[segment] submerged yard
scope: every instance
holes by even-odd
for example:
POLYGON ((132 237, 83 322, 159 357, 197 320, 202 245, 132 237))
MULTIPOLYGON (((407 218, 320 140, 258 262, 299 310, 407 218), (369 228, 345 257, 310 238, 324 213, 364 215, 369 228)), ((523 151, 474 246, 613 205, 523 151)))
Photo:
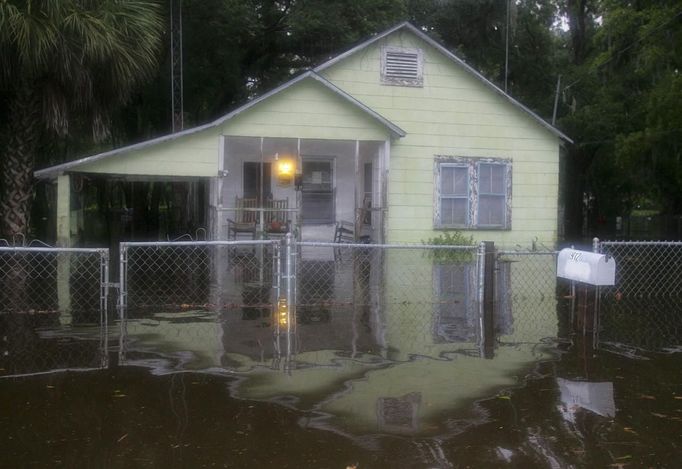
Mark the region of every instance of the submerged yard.
MULTIPOLYGON (((202 358, 179 344, 173 349, 163 337, 146 331, 131 339, 126 363, 118 363, 118 354, 110 352, 108 368, 77 372, 79 366, 89 367, 100 360, 97 331, 57 330, 45 324, 37 330, 26 329, 26 334, 35 334, 32 357, 4 353, 1 373, 5 374, 19 361, 36 366, 55 363, 74 370, 1 379, 0 396, 4 404, 0 422, 4 430, 0 442, 0 465, 7 467, 344 467, 358 462, 360 467, 569 467, 608 467, 614 463, 629 467, 675 467, 681 455, 682 411, 681 350, 667 347, 648 352, 624 342, 612 342, 587 351, 579 341, 545 337, 536 343, 500 345, 491 361, 455 349, 437 356, 409 355, 403 360, 392 360, 370 350, 354 351, 340 329, 330 328, 317 343, 334 345, 298 355, 296 368, 287 373, 278 368, 270 356, 254 357, 248 366, 232 370, 229 358, 237 355, 225 341, 225 368, 194 370, 202 358), (511 373, 503 365, 518 355, 520 346, 535 349, 537 361, 523 364, 511 373), (444 381, 445 399, 429 394, 444 381), (367 389, 384 376, 387 381, 374 393, 367 389), (587 383, 611 383, 605 387, 590 387, 587 383), (572 391, 566 382, 584 384, 572 391), (444 370, 440 376, 428 376, 436 369, 444 370)), ((219 327, 225 318, 207 322, 205 315, 187 315, 175 329, 180 337, 195 325, 219 327)), ((251 320, 232 348, 251 345, 257 351, 261 325, 251 320)), ((669 336, 669 346, 680 344, 680 318, 664 325, 678 334, 669 336)), ((163 328, 164 318, 148 318, 148 329, 163 328)), ((7 338, 7 316, 2 319, 3 337, 7 338)), ((632 338, 644 331, 623 330, 632 338)))
POLYGON ((98 289, 71 290, 72 319, 67 323, 58 309, 59 295, 27 310, 0 313, 0 399, 5 403, 0 418, 0 467, 274 467, 385 468, 534 467, 675 467, 682 456, 682 378, 682 320, 679 297, 647 298, 618 291, 603 293, 596 331, 578 328, 569 288, 554 277, 554 253, 501 253, 497 256, 495 314, 481 317, 477 301, 477 265, 466 251, 444 257, 406 249, 378 253, 367 247, 353 253, 344 251, 307 259, 302 251, 296 274, 299 278, 296 315, 282 320, 269 295, 278 284, 277 263, 258 250, 224 250, 224 257, 197 250, 168 253, 159 248, 128 253, 126 311, 120 320, 110 310, 109 321, 77 311, 85 300, 97 303, 98 289))

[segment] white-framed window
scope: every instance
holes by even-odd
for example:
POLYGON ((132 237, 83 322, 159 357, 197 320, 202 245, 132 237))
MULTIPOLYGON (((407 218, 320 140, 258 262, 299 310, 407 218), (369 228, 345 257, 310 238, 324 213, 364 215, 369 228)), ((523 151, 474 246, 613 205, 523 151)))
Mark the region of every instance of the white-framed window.
POLYGON ((506 159, 450 157, 437 157, 435 167, 435 193, 434 228, 479 229, 511 229, 511 161, 506 159))
POLYGON ((381 51, 381 82, 386 85, 423 87, 423 50, 414 48, 405 48, 389 46, 384 46, 381 51))

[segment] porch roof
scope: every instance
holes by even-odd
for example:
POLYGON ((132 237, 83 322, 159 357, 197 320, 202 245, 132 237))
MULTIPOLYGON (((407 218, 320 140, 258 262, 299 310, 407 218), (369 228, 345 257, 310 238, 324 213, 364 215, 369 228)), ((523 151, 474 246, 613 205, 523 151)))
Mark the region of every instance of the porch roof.
POLYGON ((34 172, 35 177, 45 179, 54 178, 60 174, 69 171, 78 170, 78 167, 159 144, 168 142, 206 130, 217 127, 234 118, 261 102, 289 88, 295 84, 307 79, 316 81, 351 105, 358 109, 388 130, 393 138, 405 137, 406 132, 398 126, 338 87, 314 71, 310 70, 303 73, 274 89, 250 101, 227 114, 212 122, 185 130, 140 142, 136 144, 130 145, 39 170, 34 172))

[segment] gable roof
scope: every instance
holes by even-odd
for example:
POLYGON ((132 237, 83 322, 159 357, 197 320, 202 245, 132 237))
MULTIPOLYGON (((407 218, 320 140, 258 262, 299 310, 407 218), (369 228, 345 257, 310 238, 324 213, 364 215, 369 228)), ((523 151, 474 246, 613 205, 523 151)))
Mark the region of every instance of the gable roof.
POLYGON ((523 112, 527 114, 545 128, 558 137, 569 143, 573 143, 572 139, 501 89, 468 64, 447 49, 442 45, 417 28, 409 22, 403 22, 383 32, 378 34, 343 53, 334 57, 318 66, 313 69, 316 72, 320 72, 326 69, 378 41, 402 29, 408 30, 443 54, 466 71, 475 77, 479 81, 494 92, 500 95, 523 112))
POLYGON ((347 102, 359 109, 371 118, 388 129, 393 137, 403 137, 407 135, 405 131, 329 81, 314 71, 309 70, 237 108, 229 113, 212 122, 185 130, 140 142, 136 144, 130 145, 39 170, 34 172, 36 178, 47 178, 54 177, 60 173, 82 165, 91 163, 125 153, 138 150, 161 143, 167 142, 208 129, 216 127, 235 117, 259 103, 287 89, 297 83, 306 79, 313 79, 347 102))
POLYGON ((81 165, 86 164, 173 140, 219 126, 261 102, 287 89, 300 81, 307 79, 315 80, 350 104, 356 107, 390 131, 391 135, 398 138, 406 136, 406 132, 398 126, 329 81, 318 73, 397 31, 404 29, 408 30, 443 54, 473 76, 484 85, 504 98, 553 134, 569 143, 574 143, 569 137, 487 79, 483 75, 429 36, 408 22, 404 22, 376 35, 343 53, 334 57, 311 70, 305 72, 277 87, 251 100, 225 115, 209 123, 178 132, 147 140, 141 142, 39 170, 34 172, 36 178, 50 178, 81 165))

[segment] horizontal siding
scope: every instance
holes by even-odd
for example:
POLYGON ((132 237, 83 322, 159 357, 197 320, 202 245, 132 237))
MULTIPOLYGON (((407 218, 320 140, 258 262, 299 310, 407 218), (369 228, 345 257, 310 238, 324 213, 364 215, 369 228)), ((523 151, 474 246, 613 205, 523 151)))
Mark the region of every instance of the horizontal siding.
POLYGON ((78 170, 84 172, 146 176, 203 177, 209 177, 217 175, 218 165, 218 150, 219 138, 218 129, 212 128, 171 141, 160 143, 138 150, 121 154, 80 166, 78 170))
POLYGON ((344 100, 319 83, 312 80, 304 80, 256 105, 244 113, 225 123, 222 130, 225 134, 272 137, 281 137, 360 140, 384 140, 390 137, 386 127, 363 111, 344 100))
POLYGON ((407 136, 393 143, 391 148, 388 199, 388 240, 398 242, 417 242, 439 234, 433 228, 434 168, 436 155, 512 159, 512 229, 508 231, 468 231, 478 240, 484 239, 509 244, 528 244, 534 239, 550 244, 556 240, 559 157, 559 139, 527 114, 511 104, 507 99, 483 84, 474 76, 408 31, 398 31, 363 51, 339 62, 323 72, 331 81, 405 130, 407 136), (383 86, 380 82, 380 50, 383 45, 424 49, 424 87, 383 86))

